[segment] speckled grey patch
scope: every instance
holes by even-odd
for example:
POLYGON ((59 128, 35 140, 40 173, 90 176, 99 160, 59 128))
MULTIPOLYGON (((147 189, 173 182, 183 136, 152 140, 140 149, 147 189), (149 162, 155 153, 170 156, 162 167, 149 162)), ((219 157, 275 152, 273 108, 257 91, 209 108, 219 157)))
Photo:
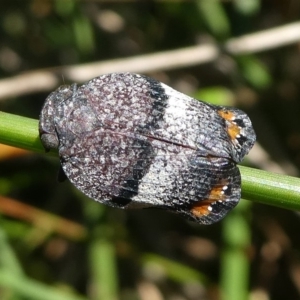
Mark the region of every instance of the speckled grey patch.
POLYGON ((61 87, 47 97, 40 118, 40 136, 45 149, 58 148, 62 167, 66 175, 73 184, 86 195, 100 202, 111 206, 125 208, 137 208, 158 207, 176 212, 187 218, 203 224, 211 224, 223 218, 226 213, 238 203, 241 194, 239 169, 235 166, 252 147, 255 141, 255 134, 248 116, 238 109, 215 106, 196 100, 174 90, 166 85, 148 77, 129 73, 113 73, 95 78, 79 87, 75 85, 61 87))

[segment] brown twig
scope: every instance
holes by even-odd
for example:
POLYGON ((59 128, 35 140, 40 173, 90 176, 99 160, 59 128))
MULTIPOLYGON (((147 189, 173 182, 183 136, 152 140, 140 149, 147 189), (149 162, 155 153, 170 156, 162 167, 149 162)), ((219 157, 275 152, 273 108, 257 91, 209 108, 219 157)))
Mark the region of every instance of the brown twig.
POLYGON ((0 212, 8 216, 18 219, 32 223, 33 225, 50 233, 54 232, 73 240, 80 240, 86 237, 87 233, 86 229, 82 226, 76 223, 71 221, 36 208, 32 206, 28 205, 7 197, 0 196, 0 212))
MULTIPOLYGON (((157 71, 174 69, 194 65, 198 65, 216 60, 220 53, 219 46, 212 44, 206 44, 204 45, 198 45, 180 49, 139 56, 123 59, 117 59, 71 66, 54 68, 42 70, 38 70, 21 74, 7 79, 0 80, 0 99, 22 95, 40 91, 49 91, 53 89, 61 83, 63 78, 68 81, 80 83, 105 73, 120 72, 124 71, 142 73, 147 73, 157 71)), ((224 45, 225 48, 230 54, 235 55, 260 52, 288 45, 300 41, 300 22, 296 22, 290 24, 274 28, 228 40, 224 45)))

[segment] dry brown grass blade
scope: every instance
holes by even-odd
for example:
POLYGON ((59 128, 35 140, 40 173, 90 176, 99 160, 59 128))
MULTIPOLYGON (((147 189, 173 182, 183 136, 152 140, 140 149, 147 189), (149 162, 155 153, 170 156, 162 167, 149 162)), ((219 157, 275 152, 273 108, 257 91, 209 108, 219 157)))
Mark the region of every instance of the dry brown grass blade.
POLYGON ((49 233, 53 232, 64 236, 69 239, 74 240, 81 240, 85 238, 88 234, 86 229, 81 225, 71 221, 34 207, 20 202, 8 197, 0 196, 0 211, 1 213, 10 217, 26 221, 41 229, 45 230, 49 233))
MULTIPOLYGON (((213 44, 204 44, 168 51, 158 52, 153 54, 141 55, 123 59, 116 59, 71 66, 53 68, 33 71, 25 73, 6 79, 0 80, 0 99, 14 97, 35 92, 52 90, 63 82, 62 78, 67 81, 76 82, 80 83, 102 74, 129 71, 127 72, 146 73, 198 65, 210 62, 216 60, 220 54, 220 50, 218 46, 213 44)), ((289 24, 228 40, 223 46, 231 55, 237 55, 261 52, 295 43, 300 41, 300 22, 296 22, 289 24)))

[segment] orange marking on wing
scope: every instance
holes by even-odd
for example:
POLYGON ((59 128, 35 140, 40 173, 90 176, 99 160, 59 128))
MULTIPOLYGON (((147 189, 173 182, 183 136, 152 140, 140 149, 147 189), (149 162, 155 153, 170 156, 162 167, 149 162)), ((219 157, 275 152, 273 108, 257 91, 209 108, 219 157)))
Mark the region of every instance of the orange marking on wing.
POLYGON ((230 112, 232 111, 224 110, 219 110, 218 113, 222 118, 230 122, 231 122, 234 117, 234 113, 230 112))
POLYGON ((231 140, 235 140, 237 137, 238 136, 240 135, 240 129, 236 124, 232 124, 232 122, 228 128, 228 133, 231 139, 231 140))
POLYGON ((225 110, 219 110, 218 113, 222 118, 229 122, 229 124, 227 130, 228 134, 231 139, 231 140, 235 140, 240 133, 240 129, 238 125, 234 124, 233 121, 235 115, 231 111, 225 110))
POLYGON ((200 201, 194 204, 194 205, 191 209, 191 213, 197 217, 205 216, 209 214, 210 213, 209 209, 210 205, 212 202, 208 200, 203 200, 205 201, 200 201))
POLYGON ((210 192, 208 199, 202 200, 199 201, 194 204, 191 209, 191 213, 195 215, 197 217, 205 216, 209 214, 210 212, 209 208, 213 202, 225 200, 224 199, 223 187, 227 184, 220 184, 222 185, 215 186, 210 192))

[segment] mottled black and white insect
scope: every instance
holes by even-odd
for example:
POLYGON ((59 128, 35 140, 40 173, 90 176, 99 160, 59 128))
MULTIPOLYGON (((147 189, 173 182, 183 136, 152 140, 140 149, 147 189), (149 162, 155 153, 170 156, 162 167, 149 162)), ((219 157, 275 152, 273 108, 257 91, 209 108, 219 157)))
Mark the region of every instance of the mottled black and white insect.
POLYGON ((126 208, 144 208, 155 207, 169 210, 202 224, 210 224, 218 221, 239 202, 241 194, 241 177, 236 164, 242 160, 252 147, 256 138, 251 122, 245 113, 237 109, 211 105, 187 96, 158 81, 142 75, 127 73, 113 73, 95 78, 79 87, 75 84, 61 87, 49 95, 41 112, 39 126, 40 138, 46 150, 58 148, 62 169, 71 182, 86 195, 95 200, 113 207, 126 208))

